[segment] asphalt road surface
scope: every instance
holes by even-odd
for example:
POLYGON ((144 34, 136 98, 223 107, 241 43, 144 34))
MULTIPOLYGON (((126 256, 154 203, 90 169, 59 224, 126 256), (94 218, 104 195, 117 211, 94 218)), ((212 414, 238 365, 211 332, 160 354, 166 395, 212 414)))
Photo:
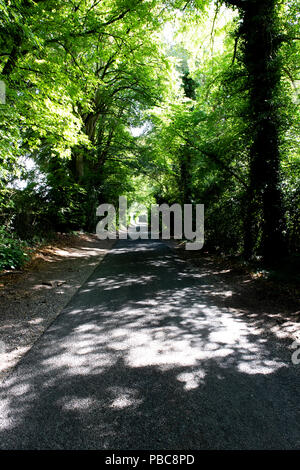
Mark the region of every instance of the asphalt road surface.
POLYGON ((291 363, 291 350, 270 332, 257 328, 254 323, 225 307, 217 296, 213 276, 199 271, 180 259, 162 242, 120 240, 4 383, 1 387, 0 449, 149 449, 153 450, 174 449, 190 450, 203 449, 300 449, 300 366, 291 363))

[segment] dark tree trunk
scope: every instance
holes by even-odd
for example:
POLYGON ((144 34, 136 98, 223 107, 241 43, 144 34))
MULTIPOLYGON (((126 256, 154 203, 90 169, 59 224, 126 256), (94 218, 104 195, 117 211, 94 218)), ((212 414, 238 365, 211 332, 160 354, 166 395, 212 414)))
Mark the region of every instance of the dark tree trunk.
POLYGON ((180 164, 180 172, 181 200, 182 204, 190 204, 192 199, 192 185, 191 162, 191 156, 189 147, 185 146, 182 150, 180 164))
POLYGON ((19 27, 17 33, 16 31, 13 37, 14 44, 7 60, 5 64, 1 73, 1 74, 6 77, 10 77, 9 76, 13 70, 18 60, 20 53, 20 49, 22 44, 23 34, 19 27))
POLYGON ((242 19, 239 34, 243 42, 243 61, 248 73, 249 105, 249 119, 252 141, 250 155, 249 182, 247 212, 245 222, 245 253, 249 257, 253 254, 258 235, 258 226, 261 225, 262 231, 262 250, 264 261, 268 263, 273 262, 286 253, 284 236, 285 223, 280 184, 280 163, 278 131, 279 127, 279 121, 276 100, 280 78, 280 65, 278 55, 278 49, 280 45, 276 14, 276 0, 235 0, 225 2, 239 8, 242 19))

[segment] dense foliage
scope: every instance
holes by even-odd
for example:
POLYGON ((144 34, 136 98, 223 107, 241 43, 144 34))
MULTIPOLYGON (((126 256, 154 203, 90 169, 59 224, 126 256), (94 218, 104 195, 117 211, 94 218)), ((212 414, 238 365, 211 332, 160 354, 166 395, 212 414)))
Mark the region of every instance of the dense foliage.
POLYGON ((300 200, 298 133, 299 119, 298 97, 299 93, 299 5, 296 0, 169 1, 147 0, 86 0, 82 1, 0 0, 1 79, 6 89, 6 100, 0 107, 0 210, 1 268, 17 267, 24 261, 22 240, 29 242, 52 232, 83 229, 94 232, 96 225, 96 207, 101 202, 117 203, 118 195, 127 195, 129 202, 205 203, 206 248, 230 253, 243 253, 247 258, 262 257, 266 262, 299 252, 300 200))

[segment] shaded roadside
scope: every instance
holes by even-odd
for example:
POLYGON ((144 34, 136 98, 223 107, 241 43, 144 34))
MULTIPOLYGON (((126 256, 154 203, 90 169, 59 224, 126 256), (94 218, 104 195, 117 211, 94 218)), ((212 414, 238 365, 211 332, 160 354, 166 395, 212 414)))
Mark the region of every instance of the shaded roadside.
POLYGON ((215 297, 219 299, 219 306, 225 306, 233 311, 237 310, 251 321, 270 329, 280 338, 300 339, 300 285, 295 283, 285 283, 270 280, 260 273, 256 274, 230 257, 214 255, 202 251, 191 251, 185 250, 183 244, 173 240, 167 243, 177 256, 186 261, 192 268, 200 273, 208 273, 214 278, 215 286, 215 297))
POLYGON ((114 244, 114 240, 105 240, 101 241, 93 234, 78 234, 61 236, 51 245, 42 246, 35 254, 31 262, 21 271, 14 273, 5 273, 0 276, 0 380, 2 380, 41 335, 88 277, 114 244))

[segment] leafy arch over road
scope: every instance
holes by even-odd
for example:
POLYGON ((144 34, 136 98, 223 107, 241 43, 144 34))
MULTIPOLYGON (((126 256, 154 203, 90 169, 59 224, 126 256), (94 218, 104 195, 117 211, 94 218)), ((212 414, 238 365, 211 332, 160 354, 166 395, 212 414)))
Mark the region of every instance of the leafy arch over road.
POLYGON ((196 1, 121 0, 41 1, 0 0, 1 78, 6 83, 6 104, 1 106, 0 174, 1 178, 1 223, 12 233, 27 239, 50 230, 95 229, 95 207, 102 201, 116 203, 118 196, 124 194, 132 201, 206 203, 207 246, 229 252, 244 252, 246 257, 263 256, 266 262, 299 250, 299 167, 297 158, 297 110, 299 44, 297 1, 256 0, 196 1), (138 137, 130 129, 141 128, 138 137), (23 190, 16 182, 21 177, 23 190))

